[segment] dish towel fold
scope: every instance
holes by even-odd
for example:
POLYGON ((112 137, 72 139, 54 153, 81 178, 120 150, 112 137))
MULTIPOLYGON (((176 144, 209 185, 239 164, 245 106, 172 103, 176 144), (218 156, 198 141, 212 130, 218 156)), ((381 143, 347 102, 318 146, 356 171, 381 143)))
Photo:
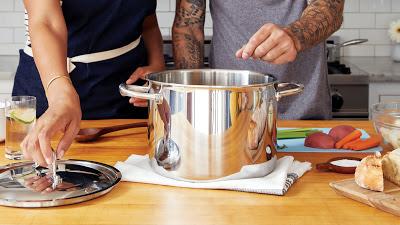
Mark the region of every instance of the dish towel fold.
POLYGON ((208 182, 193 182, 176 180, 162 176, 155 172, 151 164, 152 163, 148 155, 132 155, 124 162, 117 162, 115 166, 122 174, 122 180, 132 182, 154 184, 180 187, 204 189, 221 189, 257 193, 279 195, 284 195, 297 179, 299 179, 303 174, 311 169, 311 163, 295 161, 292 156, 286 156, 281 158, 276 161, 275 169, 270 173, 264 177, 244 179, 230 180, 224 180, 208 182))

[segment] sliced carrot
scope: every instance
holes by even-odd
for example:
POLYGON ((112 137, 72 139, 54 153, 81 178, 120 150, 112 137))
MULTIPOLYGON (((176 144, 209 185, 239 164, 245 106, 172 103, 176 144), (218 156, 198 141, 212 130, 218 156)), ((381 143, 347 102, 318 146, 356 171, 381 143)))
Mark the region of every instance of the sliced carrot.
POLYGON ((349 144, 347 149, 352 150, 353 146, 357 145, 358 144, 363 141, 362 139, 358 139, 358 141, 351 144, 349 144))
POLYGON ((361 137, 362 135, 361 131, 357 130, 355 130, 349 134, 335 144, 335 148, 340 149, 347 143, 357 139, 361 137))
POLYGON ((362 141, 361 140, 359 137, 358 139, 356 139, 345 144, 344 144, 343 148, 346 149, 351 149, 351 146, 357 143, 358 142, 362 141))
POLYGON ((381 143, 381 138, 378 136, 374 136, 376 137, 371 137, 367 139, 360 141, 362 142, 356 143, 356 144, 352 146, 352 150, 361 151, 359 150, 364 150, 375 147, 379 146, 381 143))

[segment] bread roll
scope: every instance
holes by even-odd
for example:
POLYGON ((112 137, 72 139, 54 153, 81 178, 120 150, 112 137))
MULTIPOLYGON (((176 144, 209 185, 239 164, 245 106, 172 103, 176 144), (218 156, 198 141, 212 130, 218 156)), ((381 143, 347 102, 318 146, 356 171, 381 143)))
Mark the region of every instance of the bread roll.
POLYGON ((396 149, 389 153, 384 156, 382 160, 382 164, 383 174, 386 179, 400 186, 400 149, 396 149))
POLYGON ((382 162, 381 155, 378 151, 374 156, 368 156, 362 159, 361 163, 357 166, 355 173, 355 181, 360 187, 368 189, 375 191, 381 191, 381 193, 384 189, 384 182, 383 177, 382 162))

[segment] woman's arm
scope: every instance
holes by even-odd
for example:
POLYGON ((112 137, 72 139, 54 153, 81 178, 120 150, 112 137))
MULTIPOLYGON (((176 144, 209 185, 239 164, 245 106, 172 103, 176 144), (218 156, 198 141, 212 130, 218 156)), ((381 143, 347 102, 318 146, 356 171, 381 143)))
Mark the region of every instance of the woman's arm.
MULTIPOLYGON (((67 52, 67 30, 61 7, 59 1, 51 0, 42 0, 38 1, 32 0, 24 0, 29 18, 29 32, 31 37, 33 54, 36 65, 39 71, 42 82, 44 87, 55 75, 68 75, 66 64, 67 52)), ((51 84, 55 86, 59 83, 64 83, 64 85, 59 85, 61 88, 65 86, 71 88, 71 84, 66 79, 60 79, 51 84)), ((55 96, 53 93, 56 88, 49 88, 47 95, 50 101, 55 96)))
POLYGON ((64 133, 56 149, 60 157, 68 149, 79 129, 79 125, 81 117, 81 112, 79 98, 77 93, 69 79, 62 78, 54 80, 48 88, 46 87, 52 79, 57 76, 68 76, 66 60, 67 58, 67 30, 59 0, 24 0, 25 7, 27 10, 29 18, 29 31, 31 38, 32 48, 35 62, 39 72, 42 83, 45 89, 49 107, 47 111, 38 119, 33 130, 28 135, 21 144, 24 154, 27 159, 32 159, 42 165, 50 164, 52 160, 52 151, 50 141, 53 136, 58 132, 64 133))
MULTIPOLYGON (((142 35, 146 49, 148 57, 148 66, 141 67, 137 68, 134 72, 126 82, 127 84, 131 84, 137 81, 138 79, 143 78, 148 74, 153 72, 157 72, 161 71, 165 69, 165 64, 163 54, 163 42, 160 30, 158 25, 157 18, 155 14, 154 14, 145 18, 143 25, 143 30, 142 35)), ((128 101, 136 106, 144 107, 147 106, 147 101, 139 99, 132 98, 128 101)))
POLYGON ((163 49, 163 42, 161 33, 158 24, 157 18, 155 14, 149 16, 144 20, 143 27, 143 32, 142 34, 147 51, 148 57, 148 62, 150 66, 158 67, 160 70, 164 69, 165 63, 164 64, 163 49))
POLYGON ((300 19, 289 25, 287 29, 293 38, 298 51, 301 51, 311 47, 325 40, 337 30, 339 29, 343 21, 343 14, 344 4, 345 0, 312 0, 309 5, 304 11, 300 19))

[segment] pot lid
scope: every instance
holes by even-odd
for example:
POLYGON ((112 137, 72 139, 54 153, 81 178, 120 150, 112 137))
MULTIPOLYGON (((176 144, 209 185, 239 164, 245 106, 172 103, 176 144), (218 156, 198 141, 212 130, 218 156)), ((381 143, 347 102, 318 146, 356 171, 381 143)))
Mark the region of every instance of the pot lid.
POLYGON ((227 89, 235 88, 262 87, 276 83, 276 78, 272 75, 267 74, 267 75, 256 72, 244 70, 236 70, 214 69, 191 69, 189 70, 169 70, 161 72, 149 74, 146 78, 149 81, 161 85, 169 85, 183 87, 210 88, 229 88, 227 89))
POLYGON ((47 192, 41 192, 46 186, 48 168, 41 167, 36 168, 33 162, 27 162, 11 164, 4 167, 0 167, 0 205, 16 207, 50 207, 77 203, 89 200, 98 197, 107 193, 121 180, 121 174, 118 170, 111 166, 97 162, 77 160, 61 160, 57 162, 57 175, 61 177, 62 181, 53 191, 47 192))

